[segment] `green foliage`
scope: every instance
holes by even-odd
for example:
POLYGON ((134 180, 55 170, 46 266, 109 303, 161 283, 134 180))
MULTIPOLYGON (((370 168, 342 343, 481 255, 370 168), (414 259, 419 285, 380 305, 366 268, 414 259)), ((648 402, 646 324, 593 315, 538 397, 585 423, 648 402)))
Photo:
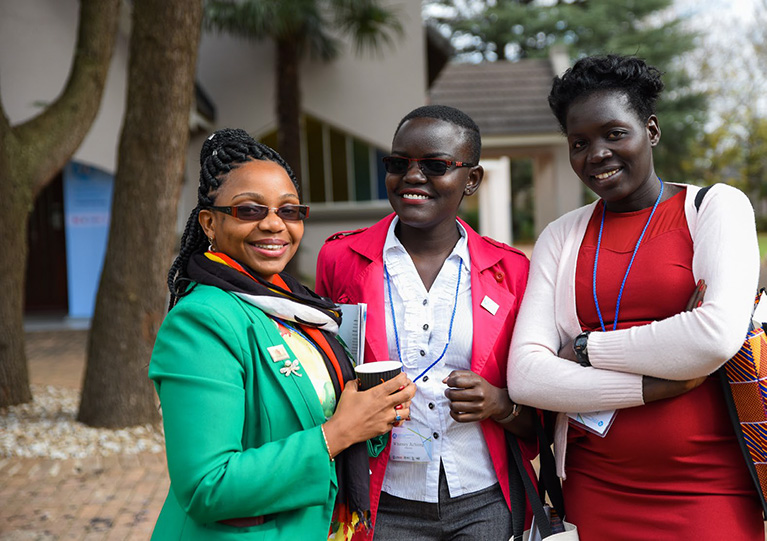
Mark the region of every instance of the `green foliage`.
POLYGON ((679 65, 680 56, 693 49, 696 36, 682 28, 680 19, 674 18, 668 10, 674 0, 434 0, 427 3, 426 14, 443 32, 451 36, 458 60, 469 61, 515 60, 546 56, 551 46, 557 44, 566 45, 572 57, 612 53, 637 55, 664 72, 665 93, 658 105, 658 116, 663 136, 655 153, 656 169, 664 179, 684 181, 693 169, 690 157, 693 145, 700 139, 706 118, 707 102, 706 95, 693 89, 691 76, 679 65))
POLYGON ((358 52, 366 50, 377 52, 382 44, 393 45, 395 37, 402 34, 402 28, 395 9, 384 8, 377 0, 206 0, 204 26, 207 31, 215 30, 254 40, 271 39, 276 40, 289 39, 297 43, 302 53, 327 61, 336 57, 340 49, 340 43, 335 30, 352 37, 358 52))
POLYGON ((735 186, 745 192, 755 207, 758 230, 767 230, 767 214, 765 214, 763 202, 767 199, 767 118, 752 116, 741 125, 742 120, 734 120, 738 113, 731 113, 731 122, 726 121, 717 128, 704 135, 694 157, 695 170, 703 186, 721 182, 735 186))

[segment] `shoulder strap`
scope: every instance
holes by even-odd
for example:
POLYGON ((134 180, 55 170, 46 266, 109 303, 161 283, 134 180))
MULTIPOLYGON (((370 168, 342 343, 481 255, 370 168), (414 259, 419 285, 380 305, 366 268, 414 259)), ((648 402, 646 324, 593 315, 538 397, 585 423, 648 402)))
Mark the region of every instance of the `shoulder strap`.
POLYGON ((513 460, 509 459, 509 474, 510 492, 512 496, 512 515, 513 537, 514 541, 521 540, 524 528, 524 513, 525 509, 524 500, 525 495, 535 518, 535 522, 543 538, 553 535, 550 522, 544 511, 543 504, 548 493, 555 511, 561 519, 565 521, 565 514, 564 503, 560 481, 556 474, 555 463, 548 437, 537 413, 535 419, 536 434, 538 438, 540 458, 539 492, 537 493, 533 482, 524 466, 524 461, 519 444, 515 436, 508 432, 505 433, 509 449, 509 453, 513 460), (523 487, 524 493, 520 494, 523 487), (522 499, 519 503, 520 495, 522 499), (517 496, 515 500, 515 491, 517 496))
POLYGON ((710 185, 699 190, 697 194, 696 195, 694 204, 695 204, 696 211, 699 211, 700 206, 707 192, 711 189, 713 185, 710 185))
MULTIPOLYGON (((550 524, 543 507, 542 498, 546 495, 538 495, 532 480, 524 467, 524 461, 519 444, 515 436, 508 432, 505 432, 510 454, 513 458, 509 465, 510 491, 521 484, 526 495, 535 519, 535 522, 544 538, 552 535, 550 524)), ((513 541, 521 541, 523 537, 525 511, 524 498, 519 506, 518 500, 512 512, 513 541)))

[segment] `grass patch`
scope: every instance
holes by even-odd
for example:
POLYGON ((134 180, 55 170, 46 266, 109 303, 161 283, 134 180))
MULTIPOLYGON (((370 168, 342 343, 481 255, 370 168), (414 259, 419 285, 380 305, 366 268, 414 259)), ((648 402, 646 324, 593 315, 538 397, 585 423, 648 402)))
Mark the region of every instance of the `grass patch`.
POLYGON ((767 255, 767 232, 758 232, 758 242, 761 260, 764 260, 767 255))

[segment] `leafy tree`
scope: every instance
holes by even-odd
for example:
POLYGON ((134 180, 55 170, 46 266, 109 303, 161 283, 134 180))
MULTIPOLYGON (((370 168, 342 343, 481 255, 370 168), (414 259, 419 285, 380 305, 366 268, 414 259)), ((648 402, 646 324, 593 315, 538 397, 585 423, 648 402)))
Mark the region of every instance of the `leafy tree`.
POLYGON ((157 331, 165 315, 167 268, 176 242, 175 231, 177 204, 183 177, 189 134, 189 112, 193 103, 195 70, 202 17, 202 0, 134 0, 131 37, 126 112, 121 136, 108 243, 88 346, 88 359, 78 420, 91 426, 120 427, 157 421, 159 417, 153 387, 145 374, 157 331))
POLYGON ((402 29, 394 10, 385 8, 379 0, 207 0, 205 7, 205 29, 217 30, 253 40, 271 40, 275 46, 276 113, 278 125, 278 150, 300 178, 300 120, 301 107, 299 65, 301 58, 306 54, 323 61, 330 61, 339 55, 341 44, 337 34, 351 36, 358 52, 368 49, 374 51, 379 50, 381 43, 392 45, 402 29))
POLYGON ((658 115, 663 136, 656 154, 656 168, 667 180, 684 180, 686 160, 696 139, 702 132, 707 107, 704 93, 694 90, 692 78, 680 65, 680 57, 694 47, 695 35, 682 27, 682 21, 668 11, 674 0, 565 0, 549 1, 525 0, 435 0, 427 3, 426 13, 444 32, 450 35, 457 50, 457 60, 473 61, 515 60, 545 56, 553 44, 565 44, 573 57, 612 53, 637 55, 663 71, 667 91, 658 106, 658 115))
POLYGON ((721 43, 715 40, 705 44, 693 60, 699 68, 701 78, 714 106, 712 124, 697 146, 690 168, 693 175, 706 185, 723 182, 739 187, 748 195, 755 209, 758 225, 761 230, 767 228, 767 104, 764 100, 764 89, 767 79, 767 0, 760 0, 754 4, 755 11, 750 23, 736 22, 720 22, 727 28, 721 43))
POLYGON ((27 229, 26 225, 36 197, 68 161, 84 139, 98 112, 115 41, 119 0, 81 0, 77 41, 69 77, 62 93, 38 115, 12 127, 0 102, 0 183, 3 187, 3 195, 0 199, 0 287, 0 401, 0 407, 29 402, 31 398, 27 365, 23 339, 23 318, 25 271, 28 249, 27 229))

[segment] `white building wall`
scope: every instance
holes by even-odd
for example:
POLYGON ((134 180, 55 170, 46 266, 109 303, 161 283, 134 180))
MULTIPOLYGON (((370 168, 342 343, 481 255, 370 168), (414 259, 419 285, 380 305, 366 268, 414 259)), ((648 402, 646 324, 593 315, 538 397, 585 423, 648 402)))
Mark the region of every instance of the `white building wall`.
MULTIPOLYGON (((305 58, 301 68, 301 88, 304 111, 375 146, 389 149, 395 127, 403 115, 427 101, 427 75, 425 33, 421 16, 421 2, 413 0, 384 0, 398 11, 403 31, 392 46, 384 45, 377 55, 368 51, 358 55, 350 43, 345 45, 339 58, 328 63, 305 58)), ((72 61, 79 15, 79 0, 0 0, 0 97, 12 124, 18 124, 38 113, 42 104, 51 103, 64 88, 72 61)), ((199 51, 197 80, 215 105, 217 114, 214 128, 240 127, 257 136, 276 128, 274 46, 268 41, 255 42, 218 33, 203 32, 199 51)), ((111 174, 116 172, 118 145, 125 107, 130 17, 125 2, 113 58, 99 112, 91 130, 74 156, 74 160, 97 167, 111 174)), ((309 223, 300 261, 301 274, 312 276, 317 252, 326 236, 338 230, 368 225, 389 212, 388 203, 382 200, 358 213, 354 212, 336 220, 332 205, 321 205, 314 214, 316 227, 309 223)), ((178 231, 182 231, 190 211, 196 204, 199 169, 199 153, 206 134, 196 134, 190 141, 184 187, 179 204, 178 231)))
POLYGON ((427 74, 425 32, 422 21, 420 2, 412 0, 387 1, 396 10, 403 28, 403 36, 395 38, 393 46, 383 44, 377 54, 366 51, 357 55, 355 48, 348 43, 340 60, 330 63, 306 63, 302 72, 305 82, 303 89, 305 111, 329 123, 336 124, 355 136, 386 149, 390 148, 394 131, 401 118, 412 109, 425 104, 427 93, 427 74))
MULTIPOLYGON (((16 125, 35 116, 62 92, 72 64, 79 16, 79 2, 75 0, 0 1, 0 97, 11 124, 16 125)), ((116 170, 117 145, 123 117, 127 79, 128 39, 128 13, 123 13, 112 62, 98 115, 89 133, 74 156, 74 160, 98 167, 111 174, 116 170)))

